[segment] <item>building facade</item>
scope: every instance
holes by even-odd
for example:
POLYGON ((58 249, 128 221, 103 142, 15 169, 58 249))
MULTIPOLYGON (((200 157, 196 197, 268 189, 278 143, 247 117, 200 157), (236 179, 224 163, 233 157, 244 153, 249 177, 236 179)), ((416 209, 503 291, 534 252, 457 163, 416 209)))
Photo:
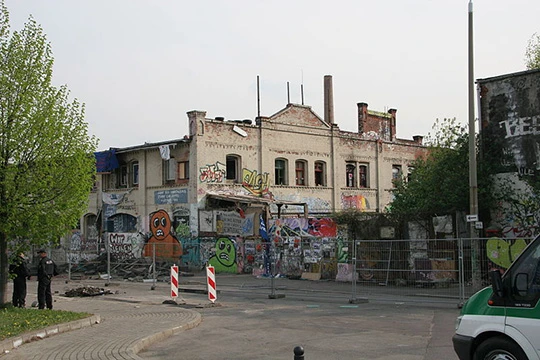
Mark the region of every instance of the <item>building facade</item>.
MULTIPOLYGON (((73 262, 81 259, 83 253, 103 250, 103 234, 115 249, 118 259, 147 256, 158 251, 148 248, 153 241, 175 257, 174 241, 181 242, 184 262, 191 239, 197 239, 198 252, 204 252, 200 239, 213 238, 207 258, 215 255, 216 240, 223 236, 240 241, 265 237, 264 225, 270 234, 282 234, 284 229, 276 229, 276 220, 284 218, 307 219, 294 221, 298 236, 316 236, 337 237, 336 229, 326 217, 337 211, 352 208, 367 212, 382 212, 391 200, 393 180, 407 176, 414 160, 426 154, 421 135, 408 140, 396 138, 396 109, 384 113, 369 110, 366 103, 358 103, 358 132, 342 131, 334 120, 331 77, 325 76, 325 115, 322 119, 308 105, 290 104, 273 115, 252 120, 226 120, 222 118, 207 118, 204 111, 188 111, 189 134, 181 139, 124 148, 118 148, 96 154, 98 172, 95 187, 90 195, 87 212, 81 220, 81 228, 71 246, 76 254, 73 262), (316 219, 317 231, 308 219, 316 219)), ((205 255, 197 254, 190 262, 205 261, 205 255)))

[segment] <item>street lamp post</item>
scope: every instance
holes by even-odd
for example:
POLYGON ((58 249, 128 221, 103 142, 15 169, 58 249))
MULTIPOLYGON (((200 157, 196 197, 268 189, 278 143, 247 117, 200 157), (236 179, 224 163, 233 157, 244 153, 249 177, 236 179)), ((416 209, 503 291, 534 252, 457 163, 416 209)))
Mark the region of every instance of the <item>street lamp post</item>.
MULTIPOLYGON (((476 153, 475 120, 474 101, 475 97, 474 84, 474 68, 473 45, 473 5, 472 0, 470 0, 468 7, 468 113, 469 135, 469 174, 470 196, 470 215, 478 215, 478 196, 477 173, 476 153)), ((476 237, 475 221, 469 222, 470 228, 470 234, 472 254, 472 282, 475 289, 479 287, 480 283, 480 274, 478 266, 479 252, 480 247, 479 241, 476 237)))

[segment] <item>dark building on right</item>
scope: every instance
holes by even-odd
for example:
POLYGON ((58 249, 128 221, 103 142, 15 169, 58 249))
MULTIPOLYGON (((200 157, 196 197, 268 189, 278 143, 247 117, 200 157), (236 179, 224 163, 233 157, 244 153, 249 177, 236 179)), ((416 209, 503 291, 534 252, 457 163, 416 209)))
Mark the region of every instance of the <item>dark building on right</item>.
POLYGON ((540 69, 536 69, 477 80, 479 96, 479 108, 481 148, 479 156, 485 161, 489 161, 496 169, 495 181, 497 192, 505 195, 500 202, 491 212, 491 220, 486 229, 487 236, 496 235, 506 238, 521 238, 534 236, 539 233, 540 215, 540 69))

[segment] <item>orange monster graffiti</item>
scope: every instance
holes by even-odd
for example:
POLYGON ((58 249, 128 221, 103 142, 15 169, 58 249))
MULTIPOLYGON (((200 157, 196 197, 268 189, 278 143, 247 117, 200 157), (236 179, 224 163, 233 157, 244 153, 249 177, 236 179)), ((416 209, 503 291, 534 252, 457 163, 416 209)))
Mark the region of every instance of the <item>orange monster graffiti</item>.
POLYGON ((155 248, 155 255, 157 258, 178 259, 183 255, 181 244, 171 232, 172 224, 168 213, 164 210, 158 210, 150 215, 150 226, 151 236, 144 248, 144 256, 152 256, 154 246, 155 248))

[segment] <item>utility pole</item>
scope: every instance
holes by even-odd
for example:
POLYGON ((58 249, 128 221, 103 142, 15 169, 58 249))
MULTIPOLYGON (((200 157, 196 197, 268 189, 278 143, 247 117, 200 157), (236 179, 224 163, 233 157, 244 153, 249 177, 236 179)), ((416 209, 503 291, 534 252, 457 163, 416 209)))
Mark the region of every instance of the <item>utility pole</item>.
MULTIPOLYGON (((475 122, 475 106, 474 102, 475 98, 474 83, 474 67, 473 44, 473 5, 472 0, 470 0, 468 7, 468 111, 469 133, 469 174, 470 196, 470 215, 478 215, 478 193, 477 176, 475 122)), ((475 221, 469 221, 470 228, 472 272, 472 283, 474 289, 478 289, 480 285, 480 278, 479 259, 480 245, 475 226, 475 221)))

